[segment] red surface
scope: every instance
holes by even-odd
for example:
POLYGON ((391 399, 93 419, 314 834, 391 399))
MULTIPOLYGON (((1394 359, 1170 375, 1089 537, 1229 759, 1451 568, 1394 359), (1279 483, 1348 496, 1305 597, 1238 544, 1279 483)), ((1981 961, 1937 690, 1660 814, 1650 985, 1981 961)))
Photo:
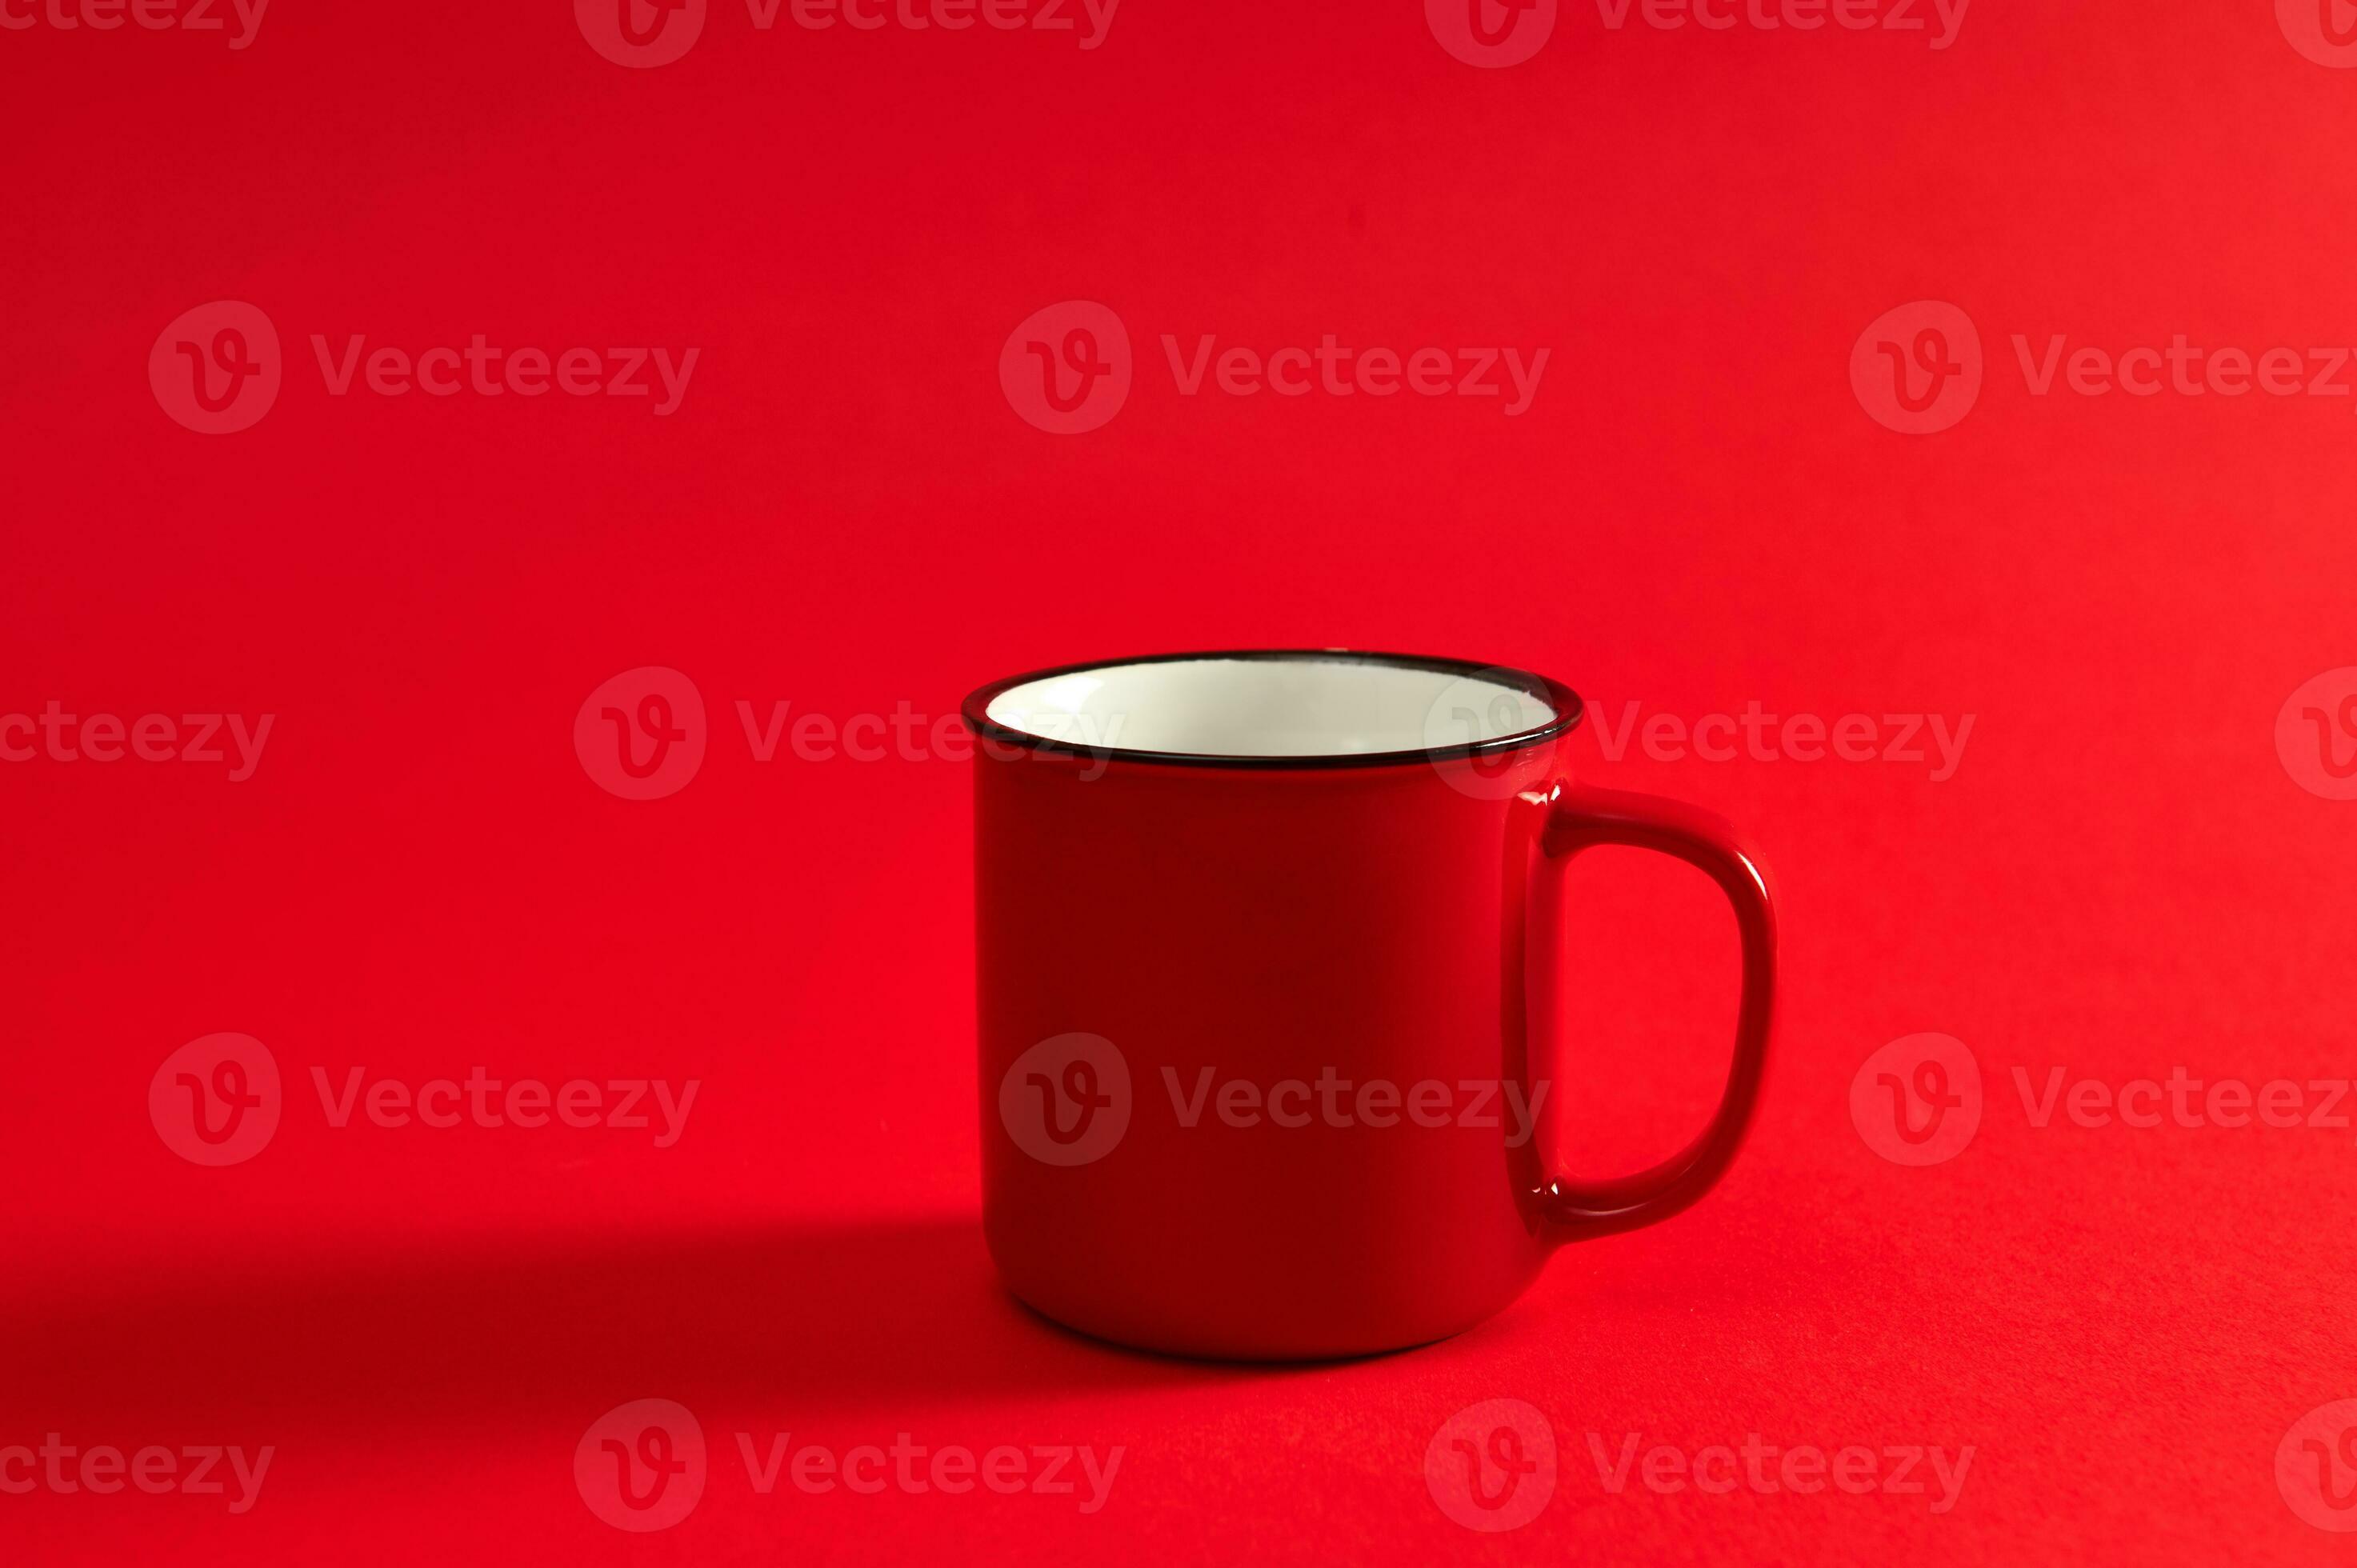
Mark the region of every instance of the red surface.
MULTIPOLYGON (((2267 6, 1973 7, 1947 49, 1913 32, 1612 29, 1574 5, 1526 63, 1480 70, 1449 57, 1415 5, 1124 5, 1097 49, 1065 33, 759 30, 724 0, 676 64, 625 70, 593 52, 564 6, 272 6, 250 48, 202 32, 0 31, 0 272, 8 303, 0 713, 275 714, 260 764, 0 763, 5 1030, 0 1443, 274 1447, 259 1497, 0 1494, 8 1561, 904 1561, 919 1554, 1892 1561, 2071 1555, 2327 1561, 2350 1546, 2294 1512, 2307 1412, 2355 1396, 2350 1130, 2033 1124, 2013 1079, 2346 1079, 2355 806, 2302 787, 2276 756, 2277 714, 2303 682, 2357 662, 2352 397, 2031 392, 2012 346, 2349 346, 2357 77, 2305 58, 2267 6), (1235 1370, 1119 1354, 1044 1327, 999 1292, 979 1240, 966 765, 753 758, 735 711, 944 715, 982 679, 1108 652, 1304 643, 1395 647, 1512 662, 1570 681, 1593 710, 1567 753, 1583 780, 1690 799, 1740 823, 1780 877, 1784 984, 1779 1047, 1751 1143, 1718 1191, 1670 1224, 1569 1248, 1514 1308, 1451 1342, 1362 1364, 1235 1370), (696 347, 685 400, 329 394, 309 336, 401 346, 696 347), (1534 399, 1179 393, 1160 335, 1246 345, 1548 348, 1534 399), (698 1079, 685 1131, 329 1126, 309 1070, 426 1081, 698 1079), (1122 1444, 1109 1497, 754 1492, 736 1448, 1122 1444), (1608 1488, 1590 1453, 1639 1444, 1974 1448, 1958 1496, 1608 1488), (1958 766, 1606 754, 1631 702, 1642 714, 1975 715, 1958 766), (692 1409, 712 1449, 702 1501, 665 1532, 625 1535, 584 1506, 573 1454, 605 1412, 649 1397, 692 1409), (168 1054, 223 1030, 264 1042, 286 1079, 283 1124, 253 1159, 208 1169, 166 1146, 145 1097, 168 1054), (997 376, 1015 324, 1071 298, 1109 306, 1136 349, 1129 401, 1102 429, 1052 435, 1017 416, 997 376), (668 799, 622 800, 584 771, 571 727, 593 689, 649 664, 691 676, 710 716, 702 769, 668 799), (167 323, 223 298, 264 311, 285 351, 277 403, 243 433, 200 436, 167 416, 146 372, 167 323), (1867 324, 1919 299, 1965 312, 1986 356, 1978 403, 1950 430, 1903 435, 1870 418, 1849 376, 1867 324), (1456 1413, 1492 1399, 1532 1406, 1557 1442, 1556 1490, 1518 1531, 1484 1538, 1435 1503, 1424 1455, 1456 1413), (1882 1158, 1852 1121, 1852 1079, 1888 1043, 1929 1032, 1961 1040, 1986 1086, 1977 1133, 1939 1165, 1882 1158)), ((1732 924, 1702 878, 1631 854, 1585 855, 1565 1160, 1582 1175, 1638 1168, 1692 1133, 1715 1092, 1734 1004, 1732 924)))

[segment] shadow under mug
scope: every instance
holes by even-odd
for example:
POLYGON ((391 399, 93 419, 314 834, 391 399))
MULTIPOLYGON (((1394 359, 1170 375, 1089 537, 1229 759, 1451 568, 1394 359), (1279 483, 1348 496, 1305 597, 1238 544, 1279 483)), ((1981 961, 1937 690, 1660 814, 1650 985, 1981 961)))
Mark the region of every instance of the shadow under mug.
POLYGON ((1174 1353, 1246 1360, 1327 1358, 1416 1346, 1469 1327, 1512 1302, 1558 1244, 1650 1224, 1691 1205, 1726 1171, 1749 1125, 1764 1069, 1772 1011, 1775 926, 1763 872, 1717 818, 1667 800, 1574 786, 1556 772, 1557 744, 1580 718, 1579 698, 1549 678, 1456 660, 1326 650, 1188 654, 1060 667, 984 685, 963 704, 976 746, 977 978, 985 1239, 1012 1292, 1049 1318, 1111 1341, 1174 1353), (1651 848, 1699 866, 1731 901, 1741 941, 1742 982, 1734 1058, 1717 1114, 1691 1145, 1651 1170, 1604 1183, 1572 1183, 1544 1170, 1529 1034, 1534 998, 1551 997, 1567 861, 1599 843, 1651 848))

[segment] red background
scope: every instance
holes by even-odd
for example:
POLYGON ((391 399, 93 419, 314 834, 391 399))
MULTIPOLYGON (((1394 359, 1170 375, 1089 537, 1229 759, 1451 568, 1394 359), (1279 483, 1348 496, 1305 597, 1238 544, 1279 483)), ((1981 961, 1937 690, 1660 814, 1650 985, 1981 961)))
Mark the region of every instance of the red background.
MULTIPOLYGON (((2301 59, 2266 6, 1974 6, 1950 49, 1918 33, 1610 28, 1570 3, 1535 59, 1491 71, 1449 58, 1415 5, 1124 5, 1099 49, 1067 33, 758 30, 726 0, 678 64, 629 71, 593 53, 564 5, 301 6, 281 0, 242 52, 216 32, 0 32, 0 252, 11 348, 0 377, 0 712, 275 714, 262 766, 0 764, 5 949, 0 1443, 275 1444, 261 1498, 0 1496, 10 1560, 654 1561, 1146 1556, 1826 1559, 2348 1555, 2277 1495, 2275 1447, 2303 1412, 2352 1395, 2351 1133, 2030 1125, 2009 1076, 2345 1078, 2356 812, 2287 779, 2272 726, 2295 686, 2356 659, 2353 399, 2030 394, 2009 341, 2309 347, 2357 343, 2344 273, 2357 233, 2357 78, 2301 59), (1570 1250, 1508 1314, 1442 1346, 1338 1367, 1226 1369, 1126 1355, 1049 1329, 1000 1293, 978 1238, 966 765, 752 760, 733 710, 944 714, 980 681, 1043 663, 1179 647, 1395 647, 1535 667, 1623 712, 1976 714, 1962 767, 1605 757, 1593 717, 1570 753, 1583 778, 1695 800, 1740 822, 1779 875, 1786 952, 1779 1054, 1750 1146, 1716 1195, 1670 1225, 1570 1250), (328 396, 311 333, 396 345, 695 345, 701 360, 675 415, 619 399, 328 396), (328 1126, 308 1075, 465 1076, 701 1079, 687 1133, 328 1126), (1549 347, 1537 400, 1178 395, 1161 333, 1239 344, 1549 347), (1125 1444, 1111 1499, 750 1492, 737 1431, 823 1444, 1125 1444), (1652 1443, 1975 1446, 1961 1498, 1608 1493, 1587 1453, 1652 1443), (286 1120, 261 1156, 224 1170, 183 1162, 147 1121, 146 1083, 169 1051, 221 1029, 264 1040, 287 1077, 286 1120), (641 1396, 687 1403, 715 1450, 703 1503, 662 1535, 612 1530, 575 1493, 572 1448, 601 1412, 641 1396), (711 753, 684 791, 638 804, 597 789, 572 751, 575 710, 609 675, 649 663, 685 671, 711 712, 711 753), (181 311, 223 297, 258 305, 285 345, 285 388, 253 429, 204 437, 166 417, 145 378, 150 346, 181 311), (1988 1085, 1981 1133, 1953 1162, 1914 1170, 1878 1158, 1850 1121, 1850 1078, 1882 1044, 1923 1030, 1965 1040, 1988 1085), (1136 345, 1136 387, 1104 429, 1051 436, 1010 410, 996 366, 1015 323, 1070 297, 1110 305, 1136 345), (1496 1397, 1536 1405, 1563 1445, 1554 1501, 1517 1534, 1477 1537, 1434 1507, 1422 1455, 1452 1412, 1496 1397), (1978 407, 1940 435, 1895 435, 1852 395, 1850 346, 1882 311, 1924 297, 1960 305, 1987 350, 1978 407)), ((1658 1158, 1702 1121, 1733 1009, 1733 929, 1699 877, 1602 854, 1586 868, 1566 1163, 1598 1174, 1658 1158)))

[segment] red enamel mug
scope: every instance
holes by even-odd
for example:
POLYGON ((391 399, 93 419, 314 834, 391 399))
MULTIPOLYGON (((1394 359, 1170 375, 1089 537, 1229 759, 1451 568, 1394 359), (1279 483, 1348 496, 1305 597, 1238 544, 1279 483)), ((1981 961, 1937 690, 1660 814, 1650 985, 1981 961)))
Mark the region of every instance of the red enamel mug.
POLYGON ((1107 1340, 1189 1356, 1254 1359, 1330 1358, 1420 1345, 1470 1326, 1512 1302, 1558 1244, 1652 1223, 1691 1205, 1726 1172, 1750 1120, 1765 1067, 1773 993, 1773 916, 1763 872, 1716 817, 1659 799, 1580 788, 1559 776, 1556 747, 1582 713, 1572 691, 1541 675, 1455 660, 1339 650, 1194 653, 1070 666, 991 682, 965 699, 963 715, 976 737, 977 980, 985 1238, 1013 1294, 1051 1319, 1107 1340), (1550 998, 1566 862, 1597 844, 1641 845, 1690 862, 1712 877, 1734 906, 1744 971, 1733 1061, 1717 1114, 1695 1142, 1653 1169, 1604 1183, 1573 1183, 1545 1170, 1547 1073, 1531 1057, 1534 998, 1550 998))

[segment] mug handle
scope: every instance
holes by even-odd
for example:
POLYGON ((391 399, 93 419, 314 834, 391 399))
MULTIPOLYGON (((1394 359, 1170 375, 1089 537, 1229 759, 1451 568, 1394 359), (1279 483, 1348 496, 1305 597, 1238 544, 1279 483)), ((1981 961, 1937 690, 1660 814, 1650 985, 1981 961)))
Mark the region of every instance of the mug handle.
POLYGON ((1562 863, 1598 844, 1624 845, 1657 851, 1691 864, 1709 875, 1727 897, 1737 919, 1742 953, 1741 994, 1733 1058, 1722 1099, 1707 1128, 1685 1148, 1660 1164, 1632 1176, 1589 1183, 1547 1178, 1538 1195, 1552 1240, 1565 1242, 1631 1230, 1669 1218, 1702 1197, 1729 1166, 1752 1117, 1765 1068, 1772 1013, 1775 972, 1775 921, 1766 877, 1756 859, 1738 843, 1729 823, 1711 813, 1662 798, 1586 788, 1559 781, 1551 794, 1540 843, 1548 860, 1562 863))

